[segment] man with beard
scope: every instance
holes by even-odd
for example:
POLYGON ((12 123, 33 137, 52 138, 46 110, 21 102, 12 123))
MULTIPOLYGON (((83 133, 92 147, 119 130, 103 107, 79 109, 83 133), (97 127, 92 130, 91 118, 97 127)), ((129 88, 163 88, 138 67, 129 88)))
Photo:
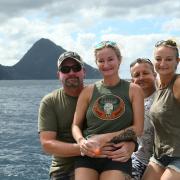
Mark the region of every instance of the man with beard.
MULTIPOLYGON (((50 180, 74 180, 74 164, 75 156, 79 156, 82 155, 79 146, 72 137, 71 128, 77 101, 78 97, 84 86, 83 80, 85 76, 85 72, 83 60, 78 54, 74 52, 69 51, 64 53, 59 57, 57 65, 58 66, 58 70, 57 74, 59 79, 62 84, 62 88, 55 90, 44 97, 41 101, 39 110, 38 123, 38 131, 40 136, 40 140, 43 150, 47 153, 52 155, 53 157, 50 169, 50 180)), ((119 150, 110 152, 109 150, 104 149, 104 155, 108 156, 110 154, 117 160, 121 161, 121 158, 126 159, 130 157, 135 148, 134 142, 124 142, 116 145, 119 150)), ((87 153, 87 155, 91 156, 91 153, 87 153)))
POLYGON ((46 153, 53 155, 52 163, 50 169, 50 176, 52 180, 58 179, 69 180, 73 179, 74 169, 74 157, 80 155, 79 145, 76 144, 72 136, 71 131, 71 126, 73 118, 77 100, 80 93, 83 88, 83 80, 85 75, 84 64, 81 58, 78 54, 74 52, 69 51, 64 53, 59 57, 57 65, 58 66, 58 70, 57 74, 59 79, 62 84, 62 88, 56 90, 45 96, 41 101, 39 110, 38 123, 38 129, 40 137, 40 141, 43 149, 46 153))

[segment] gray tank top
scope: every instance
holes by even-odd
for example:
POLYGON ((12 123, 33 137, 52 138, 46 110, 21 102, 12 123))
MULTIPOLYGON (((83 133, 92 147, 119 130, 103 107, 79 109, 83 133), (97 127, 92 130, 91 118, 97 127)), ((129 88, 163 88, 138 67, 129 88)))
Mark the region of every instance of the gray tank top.
POLYGON ((175 98, 173 92, 173 86, 175 81, 177 77, 180 78, 179 74, 174 76, 174 77, 167 87, 160 89, 157 90, 153 103, 150 110, 151 117, 155 128, 155 141, 154 152, 156 157, 159 158, 165 155, 173 157, 180 157, 180 102, 176 99, 175 98))

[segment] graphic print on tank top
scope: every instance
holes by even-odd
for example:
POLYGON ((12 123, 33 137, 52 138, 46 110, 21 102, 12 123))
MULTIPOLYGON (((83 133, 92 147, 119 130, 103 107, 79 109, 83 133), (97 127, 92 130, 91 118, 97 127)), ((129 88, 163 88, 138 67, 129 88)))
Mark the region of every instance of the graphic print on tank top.
POLYGON ((93 106, 92 110, 95 116, 103 120, 114 120, 122 116, 122 115, 125 111, 125 104, 123 100, 118 96, 112 94, 108 94, 100 97, 96 100, 93 106))

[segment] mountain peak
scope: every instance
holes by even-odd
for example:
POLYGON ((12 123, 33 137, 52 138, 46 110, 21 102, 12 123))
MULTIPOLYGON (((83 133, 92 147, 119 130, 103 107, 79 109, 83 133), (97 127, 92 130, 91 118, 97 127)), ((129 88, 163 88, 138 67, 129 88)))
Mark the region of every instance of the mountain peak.
MULTIPOLYGON (((7 77, 4 75, 2 77, 0 76, 0 79, 56 79, 57 65, 57 60, 60 55, 61 54, 66 51, 63 48, 57 45, 49 39, 42 38, 35 42, 31 47, 20 60, 18 63, 13 66, 5 67, 6 66, 1 66, 0 71, 0 75, 2 74, 8 74, 9 76, 7 77)), ((88 78, 92 78, 97 79, 95 78, 100 78, 100 75, 98 71, 94 68, 89 65, 85 64, 86 71, 87 73, 86 77, 88 78)))
POLYGON ((50 40, 45 38, 43 38, 39 39, 36 43, 35 41, 34 46, 37 45, 38 46, 46 44, 57 45, 55 43, 50 40))

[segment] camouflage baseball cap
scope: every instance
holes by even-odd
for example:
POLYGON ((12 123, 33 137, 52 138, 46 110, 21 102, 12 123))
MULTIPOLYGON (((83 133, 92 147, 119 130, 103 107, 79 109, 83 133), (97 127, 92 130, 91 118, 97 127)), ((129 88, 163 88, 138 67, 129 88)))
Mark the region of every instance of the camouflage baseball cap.
POLYGON ((68 51, 66 52, 63 53, 63 55, 62 53, 58 59, 57 66, 58 64, 58 68, 59 68, 63 61, 69 58, 73 59, 83 66, 84 64, 83 60, 82 59, 79 54, 75 53, 77 52, 68 51))

